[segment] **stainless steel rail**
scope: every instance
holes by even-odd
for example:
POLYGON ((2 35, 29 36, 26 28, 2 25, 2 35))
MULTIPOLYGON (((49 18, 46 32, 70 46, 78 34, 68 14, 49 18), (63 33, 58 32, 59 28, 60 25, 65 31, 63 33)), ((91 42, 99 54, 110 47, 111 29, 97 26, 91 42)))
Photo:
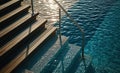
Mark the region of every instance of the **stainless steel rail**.
POLYGON ((32 12, 32 17, 34 14, 34 9, 33 0, 31 0, 31 4, 32 12))
MULTIPOLYGON (((82 57, 84 60, 84 50, 85 42, 85 38, 84 31, 79 25, 68 13, 58 1, 54 0, 58 5, 60 8, 61 9, 65 12, 65 13, 70 19, 74 24, 74 25, 78 27, 78 28, 82 34, 82 47, 81 45, 82 53, 82 57)), ((60 15, 60 17, 61 17, 61 16, 60 15)))
MULTIPOLYGON (((81 45, 82 53, 82 59, 84 59, 84 52, 85 40, 85 36, 84 31, 79 25, 68 13, 63 7, 57 0, 54 0, 61 10, 59 10, 59 19, 61 18, 61 12, 60 11, 63 10, 63 11, 67 16, 68 17, 69 17, 72 22, 73 22, 75 26, 77 26, 80 31, 82 34, 82 47, 81 45)), ((33 0, 31 0, 32 13, 32 15, 34 15, 34 11, 33 0)), ((59 23, 59 27, 61 23, 60 24, 61 20, 60 19, 59 23)), ((58 28, 61 29, 61 27, 58 28)), ((61 32, 60 35, 61 36, 61 32)), ((61 38, 62 37, 60 37, 60 38, 61 38)))

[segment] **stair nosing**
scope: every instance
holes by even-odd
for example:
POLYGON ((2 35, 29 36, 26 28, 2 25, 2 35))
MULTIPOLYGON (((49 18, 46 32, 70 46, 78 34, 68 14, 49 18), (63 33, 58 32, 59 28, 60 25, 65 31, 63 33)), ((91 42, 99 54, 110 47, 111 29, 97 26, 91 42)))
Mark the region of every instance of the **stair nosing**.
MULTIPOLYGON (((18 66, 30 53, 36 49, 37 46, 39 46, 43 41, 45 41, 45 39, 47 39, 56 30, 56 27, 52 27, 51 29, 53 30, 50 30, 50 29, 49 30, 46 30, 47 31, 42 33, 42 35, 39 36, 39 37, 44 37, 44 40, 41 41, 41 43, 40 42, 41 39, 43 39, 43 38, 40 38, 39 41, 36 42, 36 43, 33 44, 37 44, 37 45, 34 45, 31 48, 29 48, 30 51, 28 52, 28 55, 26 55, 26 52, 27 52, 27 48, 24 49, 14 60, 11 61, 9 64, 4 67, 1 71, 1 73, 7 73, 7 72, 11 72, 15 67, 18 66), (16 62, 18 63, 16 64, 16 62), (12 65, 14 65, 14 67, 12 65), (46 33, 48 33, 46 34, 46 33), (34 46, 36 46, 34 47, 34 46), (49 31, 50 30, 50 31, 49 31), (46 36, 47 35, 47 36, 46 36), (46 38, 45 37, 46 37, 46 38), (38 44, 39 43, 39 44, 38 44)), ((36 41, 36 39, 35 40, 36 41)), ((33 43, 33 42, 32 42, 33 43)))
POLYGON ((11 0, 11 1, 4 4, 0 6, 0 10, 1 10, 15 3, 19 1, 20 0, 11 0))
POLYGON ((39 39, 41 39, 41 41, 44 41, 48 37, 48 35, 50 35, 52 31, 52 32, 56 30, 56 27, 52 27, 52 29, 50 30, 51 32, 48 33, 47 32, 41 35, 42 36, 36 39, 35 42, 32 43, 29 45, 30 47, 32 46, 32 48, 34 48, 34 46, 33 46, 35 42, 39 43, 40 45, 42 42, 38 41, 39 39), (45 36, 44 38, 43 36, 45 36), (47 33, 47 34, 46 33, 47 33))
POLYGON ((20 7, 7 14, 1 17, 0 19, 0 23, 11 17, 24 9, 25 9, 31 6, 28 5, 24 5, 20 7))
POLYGON ((17 35, 16 37, 3 46, 2 48, 0 48, 0 56, 1 56, 9 50, 19 42, 40 26, 47 20, 43 19, 43 21, 41 23, 39 23, 40 21, 38 23, 35 23, 31 26, 31 28, 30 27, 26 28, 23 32, 17 35), (30 29, 32 30, 30 31, 30 29), (17 40, 19 38, 19 40, 17 40), (35 27, 35 26, 37 26, 35 27), (39 24, 38 24, 39 23, 39 24), (29 31, 30 31, 30 32, 29 31))
POLYGON ((1 37, 5 35, 14 29, 19 26, 26 21, 31 18, 31 14, 30 13, 28 14, 20 19, 20 20, 17 21, 12 24, 1 31, 0 32, 0 37, 1 37), (22 21, 22 22, 21 23, 21 21, 22 21), (9 30, 9 31, 8 32, 8 30, 9 30))

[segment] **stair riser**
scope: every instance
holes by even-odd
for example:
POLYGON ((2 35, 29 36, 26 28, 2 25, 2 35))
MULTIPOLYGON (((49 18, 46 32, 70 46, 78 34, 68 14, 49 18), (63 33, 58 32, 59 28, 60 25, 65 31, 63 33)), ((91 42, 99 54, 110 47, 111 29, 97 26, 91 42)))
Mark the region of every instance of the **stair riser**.
POLYGON ((0 17, 10 12, 20 6, 21 2, 19 1, 15 3, 1 10, 0 11, 0 17))
MULTIPOLYGON (((43 41, 39 46, 34 49, 36 50, 33 50, 31 54, 27 56, 28 57, 24 59, 20 64, 24 63, 25 60, 27 60, 33 55, 40 50, 42 51, 41 48, 44 44, 45 46, 46 41, 47 43, 49 39, 50 40, 52 38, 54 38, 52 37, 56 35, 56 31, 52 32, 54 33, 50 33, 52 34, 48 36, 48 38, 43 41)), ((12 73, 17 73, 13 71, 18 67, 18 66, 14 69, 13 69, 12 73)), ((19 66, 20 66, 20 65, 19 64, 19 66)))
POLYGON ((21 32, 31 25, 32 24, 31 21, 34 22, 36 21, 36 16, 39 14, 37 14, 35 15, 29 19, 19 26, 7 34, 0 38, 3 40, 0 40, 0 42, 4 42, 2 43, 1 43, 0 47, 1 47, 7 43, 9 41, 19 34, 21 32))
POLYGON ((80 64, 80 57, 81 59, 80 51, 82 50, 79 50, 79 51, 75 56, 73 60, 67 69, 66 69, 65 73, 72 73, 76 71, 71 69, 75 69, 76 68, 77 70, 77 67, 72 67, 74 66, 78 66, 79 62, 80 64), (71 70, 72 70, 72 71, 71 72, 71 70))
POLYGON ((1 5, 11 0, 0 0, 0 5, 1 5))
POLYGON ((11 23, 12 21, 17 20, 15 19, 22 15, 28 13, 28 9, 31 7, 28 7, 24 9, 16 14, 9 18, 4 21, 3 20, 0 24, 0 27, 4 27, 8 25, 7 24, 11 23))
POLYGON ((15 58, 20 52, 24 50, 24 48, 26 48, 29 44, 31 42, 38 36, 39 33, 39 35, 44 31, 45 27, 45 23, 42 23, 44 24, 40 26, 33 32, 26 37, 20 42, 16 45, 10 50, 6 53, 0 57, 0 63, 2 62, 2 64, 0 64, 0 65, 0 69, 4 67, 4 66, 8 64, 8 62, 9 62, 15 58), (34 38, 34 36, 35 36, 35 37, 34 38), (14 53, 14 54, 13 55, 13 53, 14 53), (12 55, 11 56, 11 54, 12 54, 12 55), (9 57, 8 58, 8 56, 9 56, 9 57), (4 61, 4 62, 3 63, 3 61, 4 61))

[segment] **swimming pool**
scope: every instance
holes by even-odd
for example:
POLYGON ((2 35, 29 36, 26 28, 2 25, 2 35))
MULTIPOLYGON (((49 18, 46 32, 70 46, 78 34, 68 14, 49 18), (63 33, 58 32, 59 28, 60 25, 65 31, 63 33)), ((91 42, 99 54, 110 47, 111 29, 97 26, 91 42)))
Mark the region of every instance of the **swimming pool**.
MULTIPOLYGON (((120 36, 120 1, 118 0, 79 0, 79 2, 75 3, 73 7, 68 10, 68 11, 77 22, 81 25, 85 32, 86 40, 85 52, 93 57, 93 59, 92 63, 94 70, 95 68, 95 73, 119 73, 120 71, 120 36)), ((62 30, 63 30, 62 34, 70 37, 69 42, 72 43, 76 43, 77 45, 81 45, 79 39, 81 39, 79 30, 74 26, 73 25, 71 21, 64 16, 62 19, 63 19, 62 24, 63 26, 62 30)))
MULTIPOLYGON (((85 53, 89 55, 91 55, 92 59, 92 67, 94 70, 95 71, 90 71, 86 73, 119 73, 120 71, 120 35, 120 0, 77 0, 73 5, 68 8, 68 12, 79 24, 84 29, 85 33, 85 39, 86 37, 85 44, 85 53)), ((69 37, 69 43, 75 44, 79 46, 81 46, 81 34, 80 32, 66 16, 63 16, 62 19, 62 34, 69 37)), ((46 1, 48 0, 44 0, 42 1, 46 1)), ((54 24, 57 25, 58 23, 54 24)), ((37 70, 39 70, 38 67, 37 70)), ((53 15, 54 17, 54 14, 53 15)))

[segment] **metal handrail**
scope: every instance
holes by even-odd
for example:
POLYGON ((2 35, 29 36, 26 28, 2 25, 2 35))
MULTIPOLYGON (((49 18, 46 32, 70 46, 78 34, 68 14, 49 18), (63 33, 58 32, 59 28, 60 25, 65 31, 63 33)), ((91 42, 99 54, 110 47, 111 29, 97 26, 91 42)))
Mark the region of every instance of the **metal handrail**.
POLYGON ((63 7, 58 1, 54 0, 58 5, 60 8, 61 9, 65 12, 65 13, 70 19, 74 24, 74 25, 78 27, 78 28, 82 34, 82 47, 81 45, 82 53, 82 57, 84 60, 84 51, 85 39, 84 31, 79 25, 67 12, 63 7))
MULTIPOLYGON (((54 0, 58 5, 60 8, 61 9, 65 12, 65 13, 70 19, 74 24, 74 25, 78 27, 78 28, 82 34, 82 48, 81 46, 82 52, 82 57, 84 60, 84 51, 85 39, 84 31, 79 25, 67 12, 63 7, 58 1, 54 0)), ((32 17, 34 15, 34 11, 33 0, 31 0, 32 12, 32 17)))
POLYGON ((31 4, 32 12, 32 17, 34 14, 34 9, 33 0, 31 0, 31 4))

